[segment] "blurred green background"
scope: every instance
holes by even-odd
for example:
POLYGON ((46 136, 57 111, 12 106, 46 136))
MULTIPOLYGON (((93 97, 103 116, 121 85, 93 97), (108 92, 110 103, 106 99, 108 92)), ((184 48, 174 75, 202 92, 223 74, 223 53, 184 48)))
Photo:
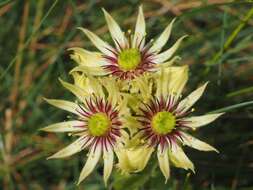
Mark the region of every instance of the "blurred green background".
POLYGON ((0 189, 10 190, 15 189, 51 189, 55 190, 70 189, 100 190, 105 189, 102 178, 102 169, 101 164, 79 187, 75 185, 84 162, 86 152, 82 152, 64 160, 46 160, 47 157, 74 140, 65 134, 49 134, 38 132, 38 129, 46 125, 67 119, 67 113, 50 106, 43 101, 42 97, 59 98, 72 100, 73 96, 62 88, 58 81, 58 77, 71 81, 68 72, 74 65, 69 56, 67 48, 76 46, 94 50, 93 46, 81 32, 75 28, 79 26, 87 27, 106 40, 111 41, 101 9, 103 7, 111 13, 125 31, 134 28, 139 4, 143 4, 147 25, 147 38, 151 39, 156 37, 174 17, 178 18, 174 26, 171 39, 165 47, 170 47, 178 38, 185 34, 189 35, 177 52, 182 58, 178 65, 186 64, 190 66, 190 78, 185 92, 188 93, 204 81, 210 81, 208 89, 196 106, 198 114, 216 110, 225 107, 227 114, 210 125, 199 130, 194 135, 220 149, 220 154, 200 152, 186 148, 186 152, 195 164, 196 168, 196 174, 191 174, 181 169, 172 168, 171 179, 165 185, 163 176, 155 163, 151 161, 143 172, 127 178, 120 175, 115 168, 107 189, 124 190, 209 190, 253 190, 253 100, 253 5, 250 1, 206 0, 189 1, 185 0, 92 0, 80 1, 68 0, 64 1, 56 0, 47 1, 43 0, 0 0, 0 151, 0 189))

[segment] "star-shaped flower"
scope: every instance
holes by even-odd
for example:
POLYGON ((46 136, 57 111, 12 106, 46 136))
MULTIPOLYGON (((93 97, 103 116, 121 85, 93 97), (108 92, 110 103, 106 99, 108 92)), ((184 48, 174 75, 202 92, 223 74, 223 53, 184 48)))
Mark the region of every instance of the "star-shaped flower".
POLYGON ((80 48, 70 48, 73 52, 71 58, 77 62, 78 66, 71 71, 79 71, 96 76, 112 75, 121 80, 132 80, 148 72, 153 72, 159 69, 161 65, 168 66, 172 64, 175 59, 170 59, 175 52, 184 38, 184 36, 177 40, 175 44, 170 48, 161 52, 162 49, 167 42, 170 36, 173 24, 175 19, 170 23, 156 40, 145 43, 146 34, 146 30, 144 16, 142 6, 140 6, 134 33, 132 35, 130 31, 125 34, 110 14, 103 9, 108 28, 115 45, 114 47, 97 36, 97 35, 85 28, 80 28, 100 52, 93 52, 80 48))
POLYGON ((106 184, 112 170, 114 161, 114 151, 124 146, 124 139, 128 139, 128 134, 123 129, 126 121, 123 116, 128 114, 125 101, 115 86, 115 81, 111 78, 104 83, 92 77, 86 77, 77 73, 74 74, 75 84, 71 84, 60 80, 63 86, 72 92, 79 100, 76 102, 72 102, 64 100, 52 99, 45 99, 48 103, 54 106, 67 111, 75 115, 76 119, 53 124, 41 129, 42 131, 51 132, 66 132, 71 135, 78 137, 74 142, 48 158, 63 158, 79 152, 85 149, 89 150, 87 161, 81 172, 78 182, 78 184, 88 176, 93 171, 101 156, 103 156, 104 166, 104 182, 106 184))
POLYGON ((139 122, 138 127, 138 131, 132 139, 133 141, 137 141, 136 145, 131 148, 123 150, 120 152, 119 156, 130 162, 126 165, 121 159, 118 165, 121 170, 126 173, 135 172, 142 170, 145 166, 153 151, 157 149, 157 156, 160 168, 167 181, 170 175, 169 159, 177 167, 194 170, 194 166, 190 160, 185 154, 182 148, 183 144, 202 151, 214 151, 219 152, 215 148, 206 143, 199 140, 188 134, 188 130, 194 130, 210 123, 223 114, 224 113, 211 114, 207 114, 199 116, 188 116, 193 110, 191 109, 194 104, 202 95, 208 83, 206 83, 194 91, 185 98, 181 100, 181 94, 188 78, 188 69, 186 65, 182 67, 172 67, 163 69, 154 76, 153 81, 153 85, 150 99, 146 102, 141 101, 135 118, 139 122), (138 164, 136 160, 129 159, 137 154, 139 162, 138 164))

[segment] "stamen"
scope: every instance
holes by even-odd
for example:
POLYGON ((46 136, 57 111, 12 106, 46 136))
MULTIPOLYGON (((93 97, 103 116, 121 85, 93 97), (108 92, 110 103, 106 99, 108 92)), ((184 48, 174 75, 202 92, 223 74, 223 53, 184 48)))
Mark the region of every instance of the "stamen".
POLYGON ((155 54, 148 52, 152 44, 152 40, 143 48, 141 47, 144 41, 145 37, 146 36, 142 36, 140 40, 137 36, 136 40, 135 47, 133 47, 133 35, 132 35, 130 30, 126 31, 126 35, 128 43, 125 43, 126 47, 124 47, 118 41, 114 39, 117 48, 113 49, 109 48, 106 49, 111 52, 113 55, 102 55, 102 57, 106 60, 107 64, 101 67, 106 70, 111 75, 113 75, 123 80, 131 79, 129 80, 131 80, 142 74, 146 72, 151 72, 154 67, 155 63, 153 63, 152 56, 155 54))
MULTIPOLYGON (((145 36, 142 36, 142 37, 138 45, 138 49, 142 48, 141 47, 141 45, 145 38, 145 36)), ((138 42, 138 36, 136 39, 136 45, 138 42)))
POLYGON ((123 49, 124 49, 119 42, 115 39, 114 39, 117 45, 121 52, 123 49))
POLYGON ((131 48, 132 46, 132 37, 130 28, 127 32, 126 36, 127 36, 129 47, 127 48, 131 48))
POLYGON ((114 55, 115 55, 116 58, 118 54, 119 53, 117 49, 112 50, 108 48, 104 47, 114 55))
POLYGON ((111 127, 111 122, 107 116, 107 115, 101 112, 100 112, 93 114, 88 120, 88 128, 90 133, 94 136, 100 137, 101 136, 105 135, 109 129, 110 125, 111 127))
POLYGON ((167 147, 171 148, 176 141, 179 140, 183 143, 183 139, 180 131, 185 129, 189 129, 191 127, 187 127, 187 121, 185 122, 180 116, 180 119, 176 113, 175 115, 179 103, 177 98, 170 94, 167 98, 161 97, 159 99, 155 97, 151 100, 149 104, 142 102, 143 107, 139 110, 143 113, 137 116, 137 121, 141 123, 143 127, 138 131, 143 134, 141 138, 145 141, 148 141, 150 146, 155 146, 160 145, 163 152, 167 147))
POLYGON ((76 120, 83 121, 83 125, 73 127, 80 127, 84 128, 80 134, 76 133, 73 135, 83 136, 82 140, 82 148, 89 146, 91 151, 95 151, 99 145, 107 151, 109 146, 113 147, 117 140, 121 135, 121 127, 122 123, 118 119, 118 112, 117 107, 113 107, 111 103, 107 101, 102 98, 98 98, 95 94, 93 94, 89 99, 85 99, 84 104, 78 104, 78 108, 76 110, 80 115, 76 120), (87 133, 82 133, 85 131, 87 133))

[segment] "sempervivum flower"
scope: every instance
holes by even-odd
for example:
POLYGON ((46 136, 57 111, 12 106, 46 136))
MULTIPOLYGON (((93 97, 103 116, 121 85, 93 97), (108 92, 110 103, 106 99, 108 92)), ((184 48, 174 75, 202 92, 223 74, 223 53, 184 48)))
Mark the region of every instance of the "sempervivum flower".
MULTIPOLYGON (((193 137, 187 133, 188 130, 195 129, 210 123, 220 116, 223 113, 213 114, 208 114, 200 116, 187 116, 192 112, 191 108, 196 101, 200 98, 206 87, 207 83, 200 87, 182 100, 180 100, 181 94, 188 77, 187 74, 187 67, 169 67, 171 68, 163 69, 157 73, 157 77, 154 78, 154 83, 153 90, 155 90, 154 94, 148 102, 142 102, 139 111, 135 119, 139 121, 139 131, 133 139, 141 139, 141 142, 144 149, 148 149, 144 155, 143 160, 147 160, 147 156, 151 157, 150 151, 157 149, 157 156, 160 168, 167 181, 170 175, 169 158, 175 166, 194 171, 194 167, 192 163, 185 154, 182 149, 182 145, 187 145, 193 148, 203 151, 214 151, 218 152, 215 148, 193 137)), ((131 152, 128 151, 124 156, 130 158, 131 152)), ((139 150, 137 150, 131 154, 137 154, 139 150)), ((138 171, 138 167, 134 169, 138 171)), ((141 168, 144 168, 142 164, 141 168)))
POLYGON ((88 157, 86 163, 81 172, 79 179, 78 184, 88 176, 92 172, 102 155, 103 155, 104 167, 104 182, 106 183, 112 171, 114 159, 114 151, 122 146, 124 142, 124 138, 127 138, 127 133, 123 131, 124 119, 122 119, 122 114, 127 115, 127 110, 124 106, 125 104, 115 85, 112 89, 110 85, 114 85, 113 80, 109 78, 106 83, 102 84, 98 80, 91 78, 86 78, 76 73, 74 75, 75 85, 60 80, 64 87, 66 88, 76 95, 79 101, 73 102, 62 100, 50 99, 46 99, 47 102, 52 105, 72 113, 75 114, 75 119, 70 121, 66 121, 50 125, 40 130, 51 132, 67 132, 74 136, 79 137, 74 142, 48 158, 63 158, 72 155, 85 149, 89 149, 88 157))
POLYGON ((175 19, 169 24, 163 32, 154 42, 151 41, 145 45, 145 38, 146 34, 145 27, 145 22, 142 7, 140 6, 136 24, 134 34, 131 34, 130 30, 126 33, 124 33, 114 19, 110 15, 110 14, 103 9, 104 14, 108 25, 109 31, 115 44, 115 47, 113 47, 98 37, 97 35, 86 29, 80 28, 100 52, 93 52, 80 48, 70 48, 74 51, 71 57, 80 65, 73 69, 73 71, 80 71, 98 76, 105 75, 112 75, 117 78, 125 80, 127 79, 131 80, 143 74, 143 73, 158 70, 159 66, 162 64, 167 66, 173 63, 173 59, 168 61, 177 49, 185 36, 184 36, 177 40, 175 44, 170 48, 160 53, 161 50, 168 40, 170 36, 171 30, 175 19))

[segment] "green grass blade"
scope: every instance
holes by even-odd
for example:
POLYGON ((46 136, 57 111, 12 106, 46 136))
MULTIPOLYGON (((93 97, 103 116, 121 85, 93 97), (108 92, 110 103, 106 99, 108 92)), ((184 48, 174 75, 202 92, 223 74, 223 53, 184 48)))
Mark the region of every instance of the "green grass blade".
POLYGON ((244 88, 237 91, 233 92, 227 94, 226 97, 228 97, 228 98, 240 95, 252 92, 253 94, 253 86, 245 88, 244 88))
POLYGON ((56 5, 58 1, 59 0, 55 0, 54 2, 48 10, 42 19, 37 28, 33 30, 31 35, 30 36, 26 41, 23 47, 20 52, 19 51, 16 55, 11 61, 7 67, 1 75, 0 78, 0 80, 4 78, 4 77, 15 62, 20 55, 29 44, 31 41, 34 35, 35 35, 42 25, 52 11, 56 5))
POLYGON ((239 108, 251 105, 253 105, 253 101, 248 101, 246 102, 245 102, 237 104, 230 106, 229 106, 222 108, 209 112, 210 113, 216 113, 225 112, 229 112, 239 108))

